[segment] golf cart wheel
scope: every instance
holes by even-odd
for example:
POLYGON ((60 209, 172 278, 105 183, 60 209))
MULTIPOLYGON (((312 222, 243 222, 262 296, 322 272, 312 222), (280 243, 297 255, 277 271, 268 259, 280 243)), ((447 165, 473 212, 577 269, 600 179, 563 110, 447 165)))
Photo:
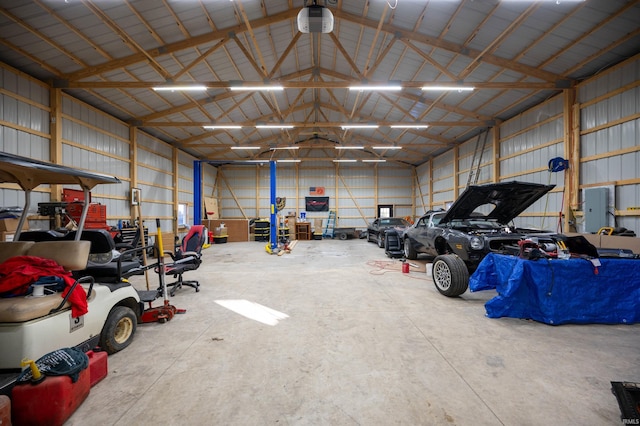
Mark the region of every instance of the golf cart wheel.
POLYGON ((447 254, 438 256, 434 260, 432 266, 432 275, 434 283, 438 291, 442 294, 449 297, 456 297, 464 293, 468 287, 469 275, 468 270, 464 262, 456 255, 447 254))
POLYGON ((377 243, 378 247, 383 248, 384 246, 384 235, 379 232, 377 238, 377 243))
POLYGON ((404 255, 406 259, 412 260, 416 260, 417 258, 417 253, 412 244, 411 243, 410 239, 407 235, 404 240, 403 249, 404 247, 404 255))
POLYGON ((338 236, 339 239, 342 240, 347 240, 347 234, 345 233, 340 233, 338 236))
POLYGON ((131 308, 124 306, 117 306, 111 310, 102 330, 100 338, 100 347, 105 350, 108 354, 113 354, 127 347, 132 342, 137 326, 137 316, 131 308))

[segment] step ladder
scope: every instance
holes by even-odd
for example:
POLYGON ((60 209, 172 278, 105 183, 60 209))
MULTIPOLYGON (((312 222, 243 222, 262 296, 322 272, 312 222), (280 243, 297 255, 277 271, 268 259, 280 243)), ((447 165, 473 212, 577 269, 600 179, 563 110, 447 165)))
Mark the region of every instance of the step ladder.
POLYGON ((323 237, 327 237, 334 238, 335 234, 335 229, 336 215, 335 211, 329 211, 328 217, 327 220, 324 231, 322 235, 323 237))
POLYGON ((467 184, 467 188, 471 185, 477 184, 478 180, 481 170, 483 153, 484 153, 489 132, 488 128, 484 133, 478 135, 475 149, 469 171, 467 184), (480 145, 481 136, 485 136, 483 138, 482 145, 480 145))

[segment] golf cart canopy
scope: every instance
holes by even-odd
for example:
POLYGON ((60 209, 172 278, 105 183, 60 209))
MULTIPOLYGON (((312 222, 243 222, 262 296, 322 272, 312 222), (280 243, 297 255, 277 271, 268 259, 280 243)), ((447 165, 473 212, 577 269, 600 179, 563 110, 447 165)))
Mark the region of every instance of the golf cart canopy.
POLYGON ((532 183, 514 181, 477 185, 473 185, 468 187, 451 206, 439 223, 444 224, 456 220, 462 220, 474 217, 478 218, 477 214, 472 213, 479 207, 489 204, 494 206, 490 212, 482 216, 482 219, 495 220, 502 224, 506 224, 515 218, 554 187, 556 185, 547 185, 532 183))
POLYGON ((107 183, 122 183, 117 177, 72 168, 0 152, 0 183, 13 183, 17 184, 24 190, 31 190, 42 184, 75 184, 80 186, 84 189, 90 189, 98 184, 107 183))
MULTIPOLYGON (((79 185, 83 190, 85 200, 89 200, 89 191, 98 184, 122 183, 117 177, 98 173, 80 170, 6 153, 0 151, 0 183, 13 183, 19 185, 25 192, 25 203, 14 238, 18 240, 29 210, 32 190, 42 184, 59 185, 79 185)), ((79 241, 90 203, 85 203, 78 226, 78 231, 75 238, 79 241)))

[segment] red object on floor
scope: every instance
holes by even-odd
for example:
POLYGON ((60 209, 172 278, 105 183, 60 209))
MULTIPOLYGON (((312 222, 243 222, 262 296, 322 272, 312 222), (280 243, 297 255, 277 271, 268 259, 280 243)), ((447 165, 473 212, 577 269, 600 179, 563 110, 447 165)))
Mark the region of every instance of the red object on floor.
POLYGON ((91 350, 86 353, 89 359, 90 381, 90 386, 92 387, 108 375, 108 364, 107 360, 108 356, 106 352, 102 351, 95 352, 91 350))
POLYGON ((402 265, 402 273, 409 273, 410 269, 409 266, 410 266, 407 262, 403 262, 402 265))
POLYGON ((90 391, 90 372, 88 367, 80 371, 78 380, 73 384, 69 376, 47 376, 43 381, 36 384, 26 383, 16 385, 12 390, 12 421, 14 426, 25 425, 42 425, 55 426, 62 425, 76 410, 86 398, 90 391))
POLYGON ((0 395, 0 425, 11 425, 11 402, 8 396, 4 395, 0 395))

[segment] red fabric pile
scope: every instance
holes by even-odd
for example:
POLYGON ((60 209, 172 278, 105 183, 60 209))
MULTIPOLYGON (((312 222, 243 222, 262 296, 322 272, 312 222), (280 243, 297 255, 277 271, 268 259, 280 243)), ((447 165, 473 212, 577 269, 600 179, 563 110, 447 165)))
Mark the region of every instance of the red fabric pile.
MULTIPOLYGON (((48 259, 32 256, 14 256, 0 263, 0 294, 15 296, 26 294, 29 286, 42 277, 49 276, 58 276, 63 278, 66 284, 66 288, 60 297, 65 297, 68 292, 75 281, 71 273, 67 271, 55 261, 48 259)), ((78 317, 88 313, 88 308, 86 291, 81 285, 77 285, 68 300, 71 305, 72 317, 78 317)))

